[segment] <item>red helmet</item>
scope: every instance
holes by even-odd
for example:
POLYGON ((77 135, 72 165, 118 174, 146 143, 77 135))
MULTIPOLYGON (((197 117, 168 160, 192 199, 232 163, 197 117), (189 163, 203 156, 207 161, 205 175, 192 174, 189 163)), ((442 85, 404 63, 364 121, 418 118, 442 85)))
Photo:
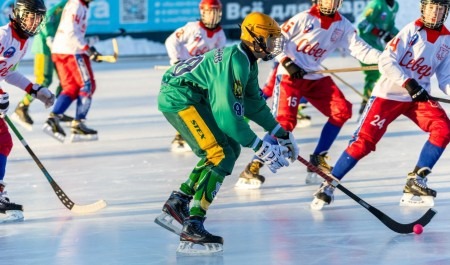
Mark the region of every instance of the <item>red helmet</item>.
POLYGON ((221 21, 222 15, 222 3, 218 0, 201 0, 199 6, 201 18, 201 22, 208 28, 213 29, 217 27, 221 21))

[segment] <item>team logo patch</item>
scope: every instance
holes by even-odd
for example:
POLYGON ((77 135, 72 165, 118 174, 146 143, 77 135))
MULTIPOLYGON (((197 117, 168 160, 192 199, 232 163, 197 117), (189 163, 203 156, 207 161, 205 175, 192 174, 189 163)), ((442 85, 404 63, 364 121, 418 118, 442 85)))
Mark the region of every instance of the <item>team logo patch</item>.
POLYGON ((330 41, 334 43, 335 42, 339 39, 340 39, 343 34, 343 31, 339 29, 335 29, 331 36, 330 41))
POLYGON ((13 47, 9 47, 5 52, 4 50, 3 57, 8 58, 9 58, 13 57, 16 51, 17 50, 13 47))
POLYGON ((313 30, 314 29, 314 25, 311 23, 307 25, 303 31, 303 33, 307 33, 313 30))
POLYGON ((413 35, 409 41, 409 45, 412 46, 416 44, 418 40, 419 37, 417 33, 413 35))
POLYGON ((387 17, 387 13, 386 12, 382 12, 381 16, 380 14, 380 19, 383 20, 385 20, 387 17))
POLYGON ((445 59, 448 55, 449 51, 449 47, 443 46, 442 45, 439 49, 439 50, 436 55, 437 59, 441 61, 445 59))
POLYGON ((238 99, 242 99, 243 97, 243 88, 241 82, 238 80, 236 80, 233 85, 233 92, 234 96, 238 99))

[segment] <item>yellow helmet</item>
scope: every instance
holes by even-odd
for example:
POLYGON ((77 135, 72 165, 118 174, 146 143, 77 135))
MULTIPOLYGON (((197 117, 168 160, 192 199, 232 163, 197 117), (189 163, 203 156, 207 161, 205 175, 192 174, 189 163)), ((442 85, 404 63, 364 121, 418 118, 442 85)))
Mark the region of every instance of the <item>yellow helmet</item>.
POLYGON ((259 12, 252 12, 246 16, 241 26, 241 36, 240 38, 244 44, 248 46, 252 51, 256 53, 260 53, 264 52, 267 56, 261 59, 268 60, 272 59, 277 55, 282 52, 283 46, 283 37, 281 34, 281 30, 278 24, 274 19, 269 16, 259 12))

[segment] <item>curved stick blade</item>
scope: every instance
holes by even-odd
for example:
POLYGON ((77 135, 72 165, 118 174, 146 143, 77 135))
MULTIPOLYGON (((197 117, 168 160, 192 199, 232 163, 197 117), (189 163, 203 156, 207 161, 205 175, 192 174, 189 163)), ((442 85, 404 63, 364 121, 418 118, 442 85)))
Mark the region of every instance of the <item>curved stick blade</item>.
POLYGON ((106 201, 102 200, 100 200, 96 202, 91 204, 85 205, 73 205, 73 206, 70 210, 75 213, 80 214, 86 214, 96 212, 106 207, 107 205, 106 201))

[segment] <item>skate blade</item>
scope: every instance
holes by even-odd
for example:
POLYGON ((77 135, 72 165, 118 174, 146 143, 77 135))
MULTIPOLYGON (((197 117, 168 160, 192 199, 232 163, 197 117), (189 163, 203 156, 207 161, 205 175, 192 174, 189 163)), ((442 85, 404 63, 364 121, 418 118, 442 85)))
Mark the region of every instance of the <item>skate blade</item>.
POLYGON ((181 145, 177 143, 176 144, 172 144, 171 147, 171 151, 175 153, 179 153, 192 152, 192 150, 188 144, 181 145))
POLYGON ((19 210, 10 210, 5 212, 6 216, 5 218, 1 218, 0 221, 0 223, 9 223, 23 221, 24 219, 23 212, 19 210))
POLYGON ((14 113, 9 117, 11 117, 11 121, 12 120, 24 128, 29 131, 32 131, 33 129, 32 124, 27 123, 20 119, 20 117, 15 113, 14 113))
POLYGON ((174 225, 174 220, 178 225, 178 223, 173 217, 168 214, 164 212, 163 211, 160 215, 155 218, 154 222, 164 228, 174 233, 179 236, 181 233, 181 228, 174 225))
POLYGON ((313 185, 322 183, 323 179, 318 177, 318 175, 316 173, 312 172, 308 172, 305 179, 305 184, 308 185, 313 185))
POLYGON ((96 134, 87 135, 75 134, 71 134, 70 141, 70 142, 74 143, 76 142, 93 141, 97 141, 98 139, 98 135, 96 134))
POLYGON ((412 194, 404 194, 401 199, 400 202, 400 206, 415 207, 433 207, 434 205, 434 197, 432 196, 415 196, 412 194))
POLYGON ((59 133, 54 133, 52 130, 51 126, 50 126, 47 124, 45 124, 43 128, 43 131, 47 134, 59 141, 59 142, 64 143, 65 137, 65 136, 59 133))
POLYGON ((239 178, 235 186, 236 189, 245 189, 249 190, 256 189, 260 189, 261 185, 262 184, 260 180, 256 179, 239 178))
POLYGON ((301 119, 297 121, 296 129, 297 128, 303 128, 310 127, 312 124, 311 120, 307 119, 301 119))
POLYGON ((311 209, 319 211, 322 210, 325 205, 326 204, 327 204, 326 202, 317 198, 313 198, 315 199, 311 202, 310 207, 311 209))
POLYGON ((177 255, 184 256, 196 256, 217 255, 222 255, 223 253, 223 245, 219 243, 209 243, 197 244, 193 242, 185 241, 181 241, 177 249, 177 255))

